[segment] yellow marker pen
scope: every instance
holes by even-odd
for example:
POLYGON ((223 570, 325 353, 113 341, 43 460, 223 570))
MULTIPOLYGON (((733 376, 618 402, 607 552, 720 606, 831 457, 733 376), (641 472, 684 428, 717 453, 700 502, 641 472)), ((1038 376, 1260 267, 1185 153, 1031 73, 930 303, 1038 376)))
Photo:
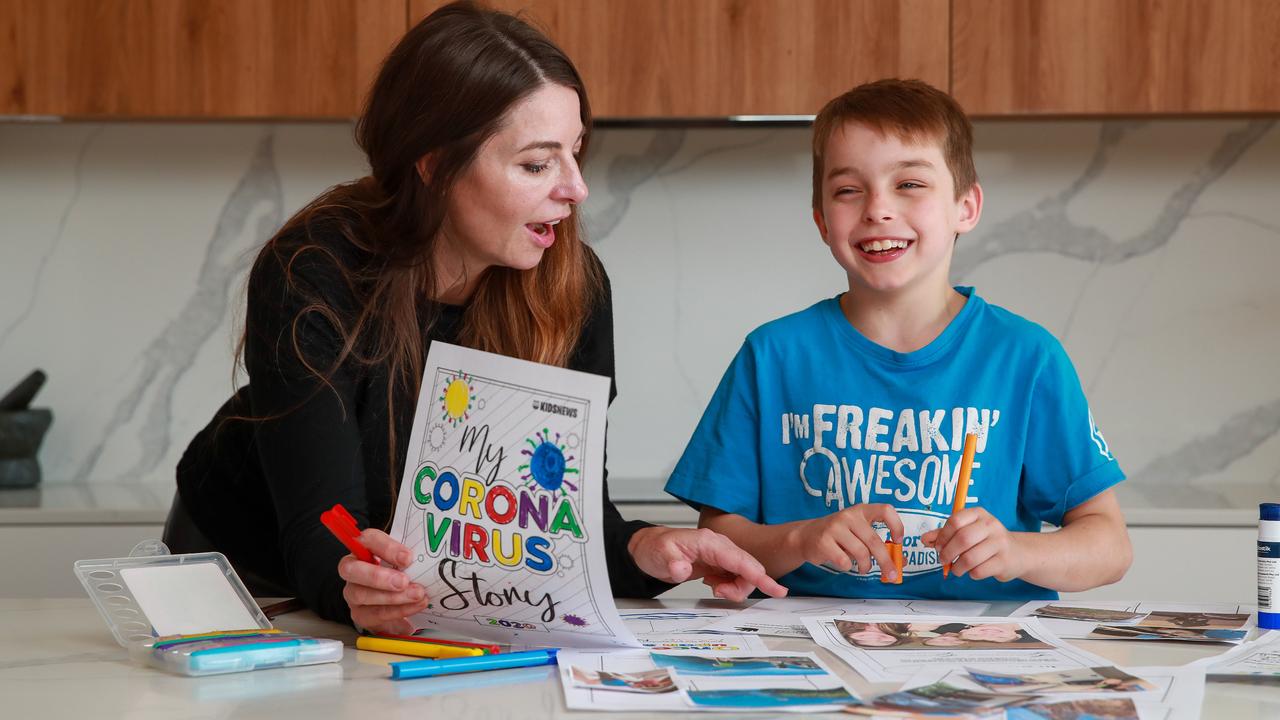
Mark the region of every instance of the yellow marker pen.
POLYGON ((361 636, 356 639, 356 645, 357 649, 394 654, 431 658, 448 658, 471 657, 484 655, 484 651, 480 649, 436 644, 427 642, 388 639, 375 637, 361 636))

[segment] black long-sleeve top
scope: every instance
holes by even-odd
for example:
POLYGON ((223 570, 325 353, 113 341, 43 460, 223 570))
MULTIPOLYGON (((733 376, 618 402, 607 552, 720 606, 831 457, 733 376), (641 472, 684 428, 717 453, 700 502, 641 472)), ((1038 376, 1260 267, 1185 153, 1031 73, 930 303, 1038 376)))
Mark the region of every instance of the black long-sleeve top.
MULTIPOLYGON (((331 320, 316 312, 306 312, 295 328, 294 318, 317 299, 350 319, 358 309, 357 294, 337 270, 336 261, 351 269, 369 261, 336 230, 313 227, 310 242, 319 242, 327 252, 305 252, 289 261, 301 235, 279 240, 279 253, 262 253, 249 276, 244 361, 250 381, 227 401, 191 443, 176 469, 180 499, 199 530, 237 566, 293 590, 310 608, 329 620, 351 623, 336 564, 347 551, 319 522, 321 512, 341 502, 363 527, 387 528, 394 508, 392 488, 402 477, 416 400, 407 390, 397 391, 394 404, 397 449, 390 473, 387 366, 343 362, 323 385, 301 361, 293 342, 315 369, 327 370, 338 356, 342 340, 331 320)), ((629 539, 647 523, 623 520, 604 484, 603 517, 605 552, 613 594, 622 597, 651 597, 671 587, 641 572, 626 549, 629 539)), ((611 295, 606 277, 604 294, 593 306, 568 368, 615 378, 611 295)), ((433 304, 424 299, 417 308, 423 328, 434 318, 422 339, 424 358, 433 340, 456 343, 465 307, 433 304)), ((611 382, 610 403, 616 395, 616 384, 611 382)))

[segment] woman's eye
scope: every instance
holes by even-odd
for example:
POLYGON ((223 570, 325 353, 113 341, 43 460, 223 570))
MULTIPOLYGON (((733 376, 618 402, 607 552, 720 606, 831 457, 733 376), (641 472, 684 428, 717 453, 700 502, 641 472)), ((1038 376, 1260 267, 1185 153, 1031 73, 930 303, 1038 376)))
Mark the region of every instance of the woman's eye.
POLYGON ((548 169, 550 164, 546 162, 540 163, 526 163, 521 166, 527 171, 532 174, 538 174, 548 169))

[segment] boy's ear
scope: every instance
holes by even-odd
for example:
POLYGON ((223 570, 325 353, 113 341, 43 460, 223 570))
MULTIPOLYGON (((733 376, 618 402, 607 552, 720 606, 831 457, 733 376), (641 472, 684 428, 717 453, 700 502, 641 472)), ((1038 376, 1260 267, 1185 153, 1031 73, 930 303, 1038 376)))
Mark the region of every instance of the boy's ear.
POLYGON ((966 233, 972 230, 979 221, 983 204, 983 193, 980 184, 975 182, 967 192, 963 194, 957 202, 960 210, 957 222, 956 233, 966 233))
POLYGON ((829 245, 828 236, 828 229, 825 222, 825 218, 822 212, 821 208, 814 208, 813 213, 813 218, 824 243, 829 245))

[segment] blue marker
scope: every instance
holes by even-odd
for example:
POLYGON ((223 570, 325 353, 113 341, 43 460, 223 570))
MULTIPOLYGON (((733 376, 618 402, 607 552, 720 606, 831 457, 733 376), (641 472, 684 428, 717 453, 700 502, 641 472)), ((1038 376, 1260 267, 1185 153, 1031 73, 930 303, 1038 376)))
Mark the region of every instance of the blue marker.
POLYGON ((556 656, 558 648, 522 652, 459 658, 418 660, 390 663, 392 680, 398 680, 491 670, 548 665, 556 664, 556 656))

